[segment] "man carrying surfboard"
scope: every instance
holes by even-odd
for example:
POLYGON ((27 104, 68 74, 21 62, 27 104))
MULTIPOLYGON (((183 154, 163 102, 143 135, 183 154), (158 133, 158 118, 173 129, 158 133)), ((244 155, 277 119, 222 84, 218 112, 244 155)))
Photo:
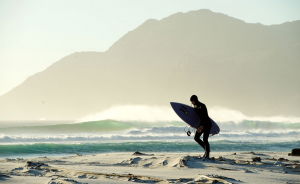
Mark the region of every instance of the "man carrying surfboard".
POLYGON ((199 115, 200 119, 200 126, 198 127, 194 137, 194 140, 205 150, 205 154, 202 156, 205 158, 209 158, 210 150, 210 145, 208 141, 209 136, 212 125, 212 123, 208 115, 208 112, 205 104, 201 103, 196 95, 192 95, 190 98, 191 103, 192 103, 197 114, 199 115), (203 133, 203 142, 200 138, 203 133))

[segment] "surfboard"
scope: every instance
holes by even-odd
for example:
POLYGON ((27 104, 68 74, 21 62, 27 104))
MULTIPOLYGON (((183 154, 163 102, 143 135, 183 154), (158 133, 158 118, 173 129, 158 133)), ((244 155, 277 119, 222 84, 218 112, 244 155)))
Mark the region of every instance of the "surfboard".
MULTIPOLYGON (((180 103, 176 102, 170 102, 171 105, 176 114, 186 123, 192 127, 194 128, 198 128, 200 124, 200 118, 198 114, 196 113, 194 108, 185 104, 180 103)), ((210 134, 214 135, 219 133, 220 129, 216 122, 214 121, 210 118, 212 125, 210 132, 210 134)))

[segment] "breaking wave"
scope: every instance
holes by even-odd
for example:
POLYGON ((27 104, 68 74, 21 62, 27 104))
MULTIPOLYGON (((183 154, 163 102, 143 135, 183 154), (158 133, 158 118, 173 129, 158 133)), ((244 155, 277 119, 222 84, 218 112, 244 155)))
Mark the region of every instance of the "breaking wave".
MULTIPOLYGON (((194 129, 186 127, 185 123, 177 121, 171 122, 154 122, 150 124, 149 122, 127 122, 112 120, 104 120, 98 121, 77 123, 40 126, 12 127, 0 128, 0 144, 33 143, 74 143, 78 142, 82 143, 95 142, 99 142, 142 141, 194 141, 186 135, 185 130, 190 129, 193 133, 194 129)), ((300 140, 300 123, 287 123, 248 121, 244 121, 239 123, 231 122, 220 122, 219 125, 221 130, 220 134, 211 137, 211 141, 221 140, 234 141, 240 140, 247 141, 275 141, 279 142, 293 140, 300 140)))
MULTIPOLYGON (((152 106, 129 106, 117 106, 95 114, 87 116, 76 122, 72 123, 63 123, 43 125, 17 125, 13 127, 0 127, 0 156, 20 154, 53 154, 57 149, 57 153, 82 153, 129 151, 134 151, 138 150, 143 151, 200 151, 193 139, 193 134, 190 138, 185 132, 188 128, 194 133, 194 129, 187 127, 185 123, 180 120, 171 108, 152 106)), ((220 108, 209 108, 210 117, 216 121, 221 129, 220 134, 210 137, 212 148, 218 151, 237 151, 241 150, 250 151, 256 150, 275 151, 287 151, 295 147, 299 147, 300 133, 300 118, 292 117, 248 117, 237 111, 220 108)))

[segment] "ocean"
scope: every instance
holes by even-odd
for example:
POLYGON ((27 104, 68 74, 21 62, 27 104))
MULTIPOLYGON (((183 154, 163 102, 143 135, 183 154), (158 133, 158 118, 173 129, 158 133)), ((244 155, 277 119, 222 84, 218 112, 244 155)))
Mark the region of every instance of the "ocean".
MULTIPOLYGON (((157 121, 153 122, 145 121, 124 121, 107 119, 105 120, 67 123, 61 122, 58 124, 42 125, 30 125, 4 126, 0 127, 0 157, 12 157, 41 156, 67 154, 87 154, 117 152, 133 152, 137 151, 144 152, 196 152, 203 153, 202 149, 193 139, 193 134, 190 137, 185 133, 189 128, 181 121, 157 121)), ((244 120, 237 122, 232 121, 222 122, 217 122, 221 129, 220 134, 209 137, 212 152, 241 151, 291 151, 292 148, 300 147, 300 123, 294 122, 280 122, 249 120, 244 120)))

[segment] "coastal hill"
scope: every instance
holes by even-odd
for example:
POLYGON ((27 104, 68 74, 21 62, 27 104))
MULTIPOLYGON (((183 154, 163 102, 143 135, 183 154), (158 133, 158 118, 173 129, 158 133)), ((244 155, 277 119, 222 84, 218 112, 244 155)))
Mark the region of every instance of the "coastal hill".
POLYGON ((89 114, 101 111, 115 105, 130 104, 162 105, 168 106, 170 101, 179 101, 189 103, 189 97, 193 94, 197 94, 209 107, 219 106, 240 111, 251 116, 300 116, 300 52, 300 21, 287 22, 279 25, 266 25, 249 23, 220 13, 216 13, 209 10, 200 10, 184 13, 177 13, 160 20, 148 20, 135 29, 129 32, 114 44, 105 52, 79 52, 66 56, 49 67, 45 70, 30 77, 14 89, 0 97, 0 120, 37 120, 43 118, 50 120, 74 120, 89 114))

